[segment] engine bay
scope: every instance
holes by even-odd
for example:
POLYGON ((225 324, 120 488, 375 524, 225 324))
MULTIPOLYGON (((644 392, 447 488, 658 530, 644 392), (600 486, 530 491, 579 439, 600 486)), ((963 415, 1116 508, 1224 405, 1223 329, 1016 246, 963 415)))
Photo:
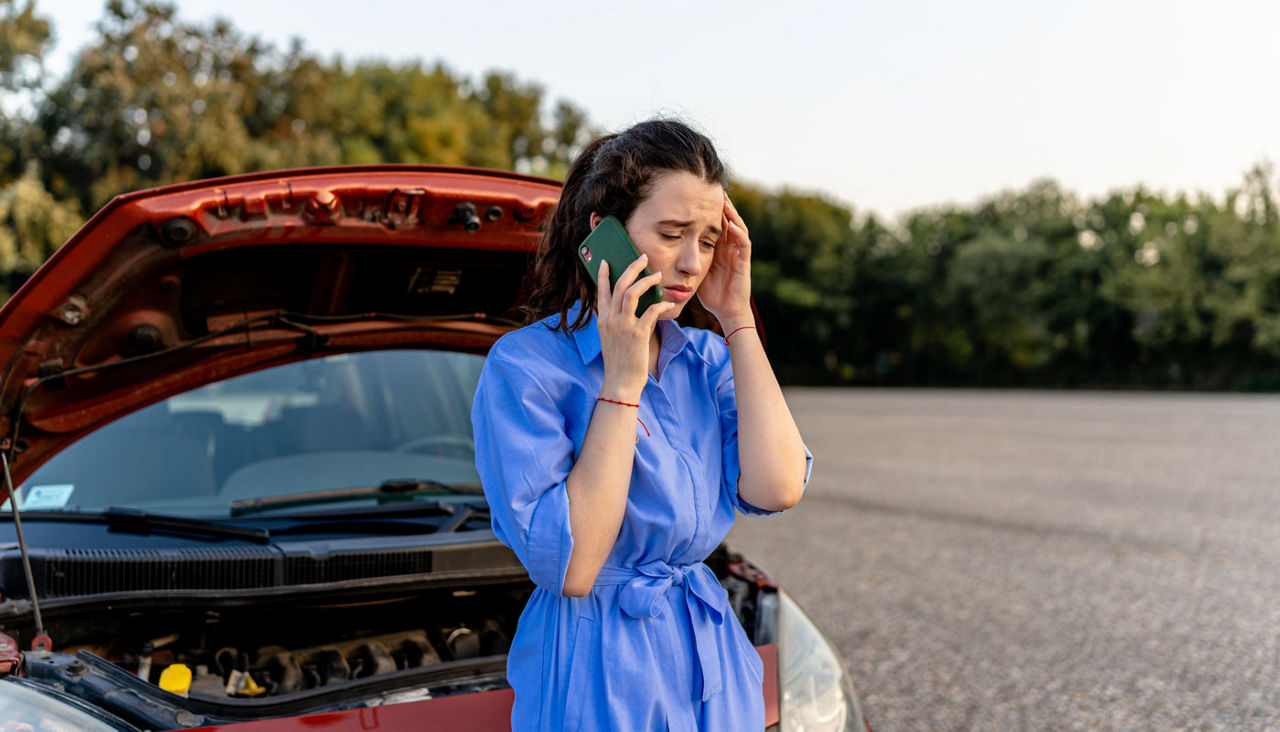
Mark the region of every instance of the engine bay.
MULTIPOLYGON (((528 586, 470 590, 446 589, 380 598, 303 604, 288 603, 243 605, 239 607, 119 610, 61 617, 46 626, 58 643, 54 656, 75 656, 86 651, 147 683, 181 696, 213 702, 278 697, 451 662, 505 655, 529 590, 528 586)), ((38 674, 39 663, 28 657, 28 675, 38 674)))

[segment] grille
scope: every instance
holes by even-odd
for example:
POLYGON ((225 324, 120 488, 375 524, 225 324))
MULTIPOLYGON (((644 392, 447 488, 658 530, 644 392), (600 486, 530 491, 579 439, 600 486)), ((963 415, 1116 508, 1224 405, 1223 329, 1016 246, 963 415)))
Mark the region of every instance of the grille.
POLYGON ((287 558, 285 584, 292 585, 309 584, 424 573, 430 572, 432 568, 432 551, 423 549, 406 549, 390 551, 359 552, 336 554, 325 557, 291 556, 287 558))
MULTIPOLYGON (((59 549, 39 548, 32 552, 32 565, 40 597, 66 597, 118 592, 158 592, 188 590, 245 590, 446 572, 483 568, 520 569, 517 561, 507 548, 482 544, 440 552, 418 547, 310 554, 284 554, 271 547, 246 546, 142 549, 59 549)), ((25 597, 27 592, 19 554, 15 551, 0 552, 0 596, 25 597)))
POLYGON ((101 550, 66 550, 60 555, 46 556, 44 563, 45 584, 43 594, 54 597, 124 591, 211 590, 265 588, 273 585, 277 558, 272 551, 248 547, 152 550, 105 549, 101 550))

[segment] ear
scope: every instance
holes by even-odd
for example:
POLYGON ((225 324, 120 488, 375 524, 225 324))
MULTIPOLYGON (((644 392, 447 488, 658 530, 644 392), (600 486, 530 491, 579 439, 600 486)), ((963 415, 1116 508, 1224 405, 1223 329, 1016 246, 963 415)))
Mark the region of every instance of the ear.
POLYGON ((603 219, 598 213, 592 212, 590 215, 589 222, 590 228, 592 232, 603 219))

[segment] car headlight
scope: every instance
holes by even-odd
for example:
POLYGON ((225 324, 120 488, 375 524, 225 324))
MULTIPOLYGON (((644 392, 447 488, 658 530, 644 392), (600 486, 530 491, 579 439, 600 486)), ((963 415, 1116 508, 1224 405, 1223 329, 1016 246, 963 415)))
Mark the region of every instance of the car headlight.
POLYGON ((10 679, 0 682, 0 730, 32 730, 36 732, 117 732, 122 728, 108 723, 80 708, 74 702, 38 691, 27 683, 10 679))
POLYGON ((851 682, 836 652, 807 616, 786 593, 779 591, 778 628, 780 707, 780 725, 782 732, 839 732, 862 729, 861 715, 851 682))

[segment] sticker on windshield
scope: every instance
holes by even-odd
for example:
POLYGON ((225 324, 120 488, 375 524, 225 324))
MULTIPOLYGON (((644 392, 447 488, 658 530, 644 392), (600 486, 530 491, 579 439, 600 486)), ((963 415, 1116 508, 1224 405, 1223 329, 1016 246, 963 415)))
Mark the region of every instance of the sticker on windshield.
POLYGON ((42 510, 63 508, 68 502, 74 490, 74 484, 48 484, 28 486, 20 495, 20 507, 24 510, 42 510))

